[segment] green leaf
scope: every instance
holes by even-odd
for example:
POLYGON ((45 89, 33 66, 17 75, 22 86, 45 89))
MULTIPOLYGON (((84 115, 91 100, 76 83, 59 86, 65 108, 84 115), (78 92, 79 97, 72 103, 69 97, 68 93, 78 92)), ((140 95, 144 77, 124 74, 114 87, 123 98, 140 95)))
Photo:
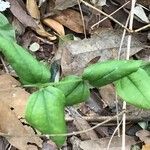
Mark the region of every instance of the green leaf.
MULTIPOLYGON (((63 93, 58 89, 54 87, 49 86, 49 87, 41 89, 30 96, 27 105, 25 115, 25 117, 28 123, 41 132, 41 133, 46 134, 62 134, 67 132, 66 130, 66 126, 64 116, 64 105, 65 97, 63 93)), ((52 136, 51 139, 60 147, 64 144, 66 137, 64 136, 52 136)))
POLYGON ((102 62, 94 64, 86 68, 83 73, 83 78, 84 80, 88 80, 90 84, 94 86, 98 86, 98 87, 106 85, 120 79, 138 70, 143 61, 140 60, 138 61, 134 60, 110 60, 108 61, 102 62))
POLYGON ((15 31, 9 23, 6 17, 1 13, 0 14, 0 36, 8 40, 15 41, 15 31))
POLYGON ((80 77, 73 75, 69 75, 71 76, 67 76, 58 83, 60 84, 56 84, 55 87, 56 87, 62 91, 63 91, 64 95, 66 96, 66 100, 65 105, 67 106, 71 106, 75 104, 77 104, 83 102, 88 99, 88 98, 90 94, 89 89, 87 85, 88 84, 84 82, 86 81, 83 81, 80 77))
POLYGON ((43 64, 39 62, 26 50, 14 42, 12 42, 2 37, 0 37, 0 48, 3 54, 6 58, 10 64, 16 72, 20 79, 23 84, 32 84, 41 83, 45 83, 50 81, 50 72, 48 68, 43 64))
POLYGON ((140 68, 137 72, 133 73, 128 76, 121 79, 115 82, 116 89, 118 94, 124 101, 128 102, 128 103, 140 108, 146 109, 150 109, 150 77, 145 70, 144 70, 140 68))

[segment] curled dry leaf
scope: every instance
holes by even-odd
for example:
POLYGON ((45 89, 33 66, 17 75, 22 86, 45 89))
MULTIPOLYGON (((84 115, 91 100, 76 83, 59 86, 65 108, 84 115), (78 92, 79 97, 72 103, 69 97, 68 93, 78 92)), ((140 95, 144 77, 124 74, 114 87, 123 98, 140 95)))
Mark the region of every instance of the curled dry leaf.
POLYGON ((56 36, 55 36, 51 34, 46 31, 45 30, 42 25, 41 23, 37 26, 40 27, 35 29, 35 30, 38 35, 39 33, 39 35, 47 38, 51 41, 52 40, 56 40, 56 36))
POLYGON ((30 15, 34 18, 39 20, 40 18, 40 12, 37 5, 37 1, 35 0, 27 0, 26 3, 26 7, 30 15))
POLYGON ((53 19, 47 18, 43 20, 43 23, 57 32, 59 35, 64 36, 65 34, 64 28, 63 25, 53 19))
POLYGON ((81 17, 80 13, 74 10, 70 9, 65 9, 67 10, 64 10, 59 14, 53 17, 53 19, 57 21, 71 30, 77 33, 83 33, 83 26, 81 17))
POLYGON ((30 16, 29 16, 23 8, 18 1, 14 0, 7 0, 9 1, 11 6, 10 9, 12 13, 25 27, 38 28, 38 26, 35 20, 30 16))
POLYGON ((9 1, 11 5, 10 9, 12 13, 25 27, 29 27, 36 31, 36 33, 40 35, 41 36, 48 38, 50 40, 55 40, 56 38, 56 36, 52 35, 49 33, 45 31, 45 30, 39 21, 38 22, 31 17, 31 16, 27 14, 23 7, 22 7, 18 1, 14 0, 7 0, 9 1))

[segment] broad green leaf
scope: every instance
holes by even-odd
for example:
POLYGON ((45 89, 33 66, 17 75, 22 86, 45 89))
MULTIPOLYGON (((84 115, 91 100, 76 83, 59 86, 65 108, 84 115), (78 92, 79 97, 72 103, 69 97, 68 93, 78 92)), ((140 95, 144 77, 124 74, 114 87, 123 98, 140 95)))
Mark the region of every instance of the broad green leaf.
POLYGON ((133 73, 128 76, 121 79, 115 82, 116 89, 118 94, 124 101, 128 102, 128 103, 140 108, 146 109, 150 109, 150 77, 145 70, 144 70, 140 68, 137 72, 133 73))
POLYGON ((88 84, 84 82, 86 81, 83 81, 80 77, 73 75, 69 75, 71 76, 67 76, 63 79, 57 84, 54 86, 56 87, 62 91, 63 91, 64 95, 66 96, 66 100, 65 105, 68 106, 69 106, 83 102, 87 100, 90 94, 89 89, 87 85, 88 84))
POLYGON ((20 79, 23 84, 32 84, 41 83, 45 83, 50 81, 50 72, 48 68, 43 64, 39 62, 26 50, 14 42, 12 42, 2 37, 0 37, 0 48, 3 54, 6 58, 10 64, 16 72, 20 79))
POLYGON ((147 72, 150 77, 150 62, 148 62, 144 64, 142 68, 147 72))
POLYGON ((0 36, 8 40, 15 41, 15 31, 9 23, 6 17, 1 13, 0 14, 0 36))
MULTIPOLYGON (((65 119, 64 116, 64 105, 65 97, 63 93, 59 89, 49 86, 49 87, 41 89, 30 96, 27 105, 25 115, 25 117, 28 123, 41 132, 41 133, 46 134, 62 134, 67 132, 66 129, 65 119)), ((64 144, 66 137, 64 136, 52 136, 51 139, 60 147, 64 144)))
POLYGON ((143 61, 139 60, 140 61, 133 60, 108 60, 108 61, 97 63, 90 66, 86 68, 85 69, 83 73, 83 78, 84 80, 88 80, 91 85, 101 87, 99 86, 103 86, 113 82, 126 76, 138 70, 143 61))

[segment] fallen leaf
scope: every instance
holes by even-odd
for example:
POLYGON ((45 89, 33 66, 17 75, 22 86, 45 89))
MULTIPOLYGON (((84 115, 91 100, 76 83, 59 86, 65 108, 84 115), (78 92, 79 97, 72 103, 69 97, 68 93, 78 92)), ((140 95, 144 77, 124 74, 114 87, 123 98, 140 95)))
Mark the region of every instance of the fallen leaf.
POLYGON ((10 9, 11 11, 16 18, 26 27, 38 28, 38 26, 34 19, 26 13, 26 12, 21 6, 18 1, 14 0, 8 0, 8 3, 9 1, 11 6, 10 9))
POLYGON ((48 18, 47 18, 43 20, 43 23, 57 32, 59 35, 64 36, 65 34, 64 27, 62 26, 63 25, 58 22, 52 19, 48 18))
MULTIPOLYGON (((76 116, 74 116, 75 120, 74 119, 74 123, 76 127, 79 131, 89 129, 91 127, 86 120, 80 117, 76 116)), ((82 140, 86 140, 90 139, 94 140, 99 138, 98 137, 94 130, 91 130, 91 131, 81 134, 80 135, 82 140)))
POLYGON ((29 15, 28 15, 21 5, 20 5, 18 1, 14 0, 7 0, 9 1, 11 5, 10 9, 13 15, 26 27, 31 27, 32 29, 36 31, 36 33, 40 35, 41 36, 48 38, 50 40, 56 40, 56 36, 49 34, 51 33, 46 32, 41 23, 37 22, 29 15))
MULTIPOLYGON (((29 147, 28 143, 34 143, 38 145, 39 146, 41 146, 41 140, 37 137, 36 137, 30 133, 27 132, 20 121, 17 118, 17 117, 13 111, 11 111, 9 107, 2 101, 0 101, 0 132, 6 134, 8 134, 8 136, 6 136, 6 138, 12 145, 21 150, 27 150, 29 147)), ((35 147, 33 150, 38 148, 35 147)))
POLYGON ((0 76, 0 103, 1 101, 3 102, 9 106, 10 108, 14 109, 14 111, 19 118, 22 117, 24 117, 24 111, 28 98, 30 94, 20 87, 19 88, 20 84, 16 79, 15 79, 9 75, 5 74, 0 76))
POLYGON ((137 3, 139 3, 143 5, 147 5, 146 6, 150 5, 150 1, 148 0, 137 0, 137 3))
MULTIPOLYGON (((107 148, 107 146, 109 142, 110 138, 102 138, 98 140, 93 140, 81 141, 79 147, 83 150, 92 150, 94 147, 94 150, 106 150, 107 148)), ((122 142, 121 137, 115 136, 114 136, 111 142, 110 146, 110 150, 120 150, 122 146, 122 142)), ((126 150, 130 150, 131 145, 135 144, 135 141, 133 137, 127 136, 125 137, 126 141, 126 145, 125 145, 126 147, 125 148, 126 150)))
POLYGON ((150 22, 144 11, 143 7, 141 5, 137 5, 134 9, 134 14, 139 18, 146 23, 150 23, 150 22))
POLYGON ((105 107, 107 107, 107 106, 111 108, 112 110, 115 106, 116 108, 115 101, 116 97, 115 90, 113 85, 109 84, 109 85, 104 86, 99 89, 99 91, 104 103, 105 103, 105 107))
POLYGON ((70 1, 62 0, 56 0, 55 3, 55 9, 59 10, 63 10, 73 6, 76 5, 77 5, 77 0, 68 0, 70 1))
POLYGON ((142 146, 142 150, 150 150, 150 144, 147 144, 142 146))
POLYGON ((34 18, 39 20, 40 18, 40 12, 37 5, 37 1, 35 0, 27 0, 26 3, 26 7, 30 15, 34 18))
POLYGON ((53 19, 57 21, 61 24, 73 31, 77 33, 83 33, 83 25, 80 13, 74 10, 70 9, 65 9, 67 10, 63 10, 60 14, 54 16, 53 19))
MULTIPOLYGON (((56 57, 57 60, 61 59, 61 63, 62 71, 64 75, 69 74, 80 74, 90 61, 94 58, 98 56, 100 56, 100 61, 102 61, 112 59, 116 59, 118 55, 118 50, 119 48, 122 35, 122 33, 123 32, 106 29, 104 29, 94 35, 90 38, 76 41, 68 42, 62 46, 60 46, 57 52, 56 57)), ((139 38, 133 35, 132 39, 130 55, 131 56, 139 51, 143 48, 144 44, 144 43, 140 42, 139 38)), ((126 50, 127 44, 128 35, 126 35, 124 39, 124 40, 121 53, 121 58, 125 58, 126 54, 126 50)))
POLYGON ((140 140, 146 144, 149 144, 150 146, 150 131, 146 130, 138 130, 140 131, 136 132, 136 136, 140 138, 140 140))

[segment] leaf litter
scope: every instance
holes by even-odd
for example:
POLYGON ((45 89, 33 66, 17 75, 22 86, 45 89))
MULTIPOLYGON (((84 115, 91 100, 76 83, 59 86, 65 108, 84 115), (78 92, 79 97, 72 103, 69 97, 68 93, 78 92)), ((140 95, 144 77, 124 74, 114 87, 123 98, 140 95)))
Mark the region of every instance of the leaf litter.
MULTIPOLYGON (((99 13, 97 13, 90 8, 81 4, 84 19, 87 23, 86 28, 88 36, 88 39, 83 39, 83 21, 76 0, 67 1, 61 0, 49 1, 38 1, 32 0, 25 3, 21 0, 13 1, 7 0, 10 4, 11 17, 18 20, 25 28, 20 28, 19 35, 17 35, 17 41, 27 42, 26 47, 30 49, 33 53, 37 55, 37 52, 44 53, 45 49, 40 50, 42 41, 44 45, 50 46, 49 41, 53 43, 57 47, 56 51, 53 49, 54 58, 49 57, 48 60, 44 54, 42 58, 51 63, 56 60, 60 65, 62 69, 62 75, 71 74, 80 74, 86 66, 95 61, 100 61, 112 59, 117 59, 118 57, 120 43, 122 36, 122 30, 110 19, 106 19, 109 29, 103 24, 97 27, 93 33, 89 27, 98 22, 101 17, 97 17, 99 13), (22 38, 26 32, 31 32, 31 35, 36 34, 36 38, 39 39, 35 48, 31 43, 31 39, 28 41, 22 38), (68 33, 72 35, 70 39, 65 39, 68 33), (52 13, 49 11, 51 6, 52 13), (61 45, 58 41, 62 41, 61 45), (53 2, 55 4, 50 6, 53 2)), ((20 83, 10 75, 2 74, 4 75, 0 75, 0 88, 1 86, 0 95, 0 133, 8 140, 10 144, 21 150, 42 148, 42 139, 34 136, 36 135, 32 128, 29 129, 21 123, 20 118, 24 118, 24 111, 27 100, 30 94, 22 88, 20 83), (33 145, 28 144, 28 143, 36 143, 33 145), (14 135, 12 136, 6 136, 8 135, 14 135)), ((74 116, 70 115, 74 121, 70 126, 72 133, 75 129, 71 126, 75 126, 76 130, 84 130, 98 123, 100 118, 106 117, 110 117, 116 113, 115 106, 115 97, 113 84, 111 87, 104 87, 94 91, 98 96, 94 95, 91 99, 91 104, 86 103, 74 107, 80 114, 81 112, 82 117, 74 116)), ((107 149, 108 143, 112 134, 111 129, 113 132, 117 125, 115 120, 101 127, 99 131, 100 132, 93 130, 84 134, 80 134, 80 137, 72 136, 64 147, 75 149, 82 149, 86 150, 99 149, 107 149), (101 132, 103 129, 107 134, 101 132)), ((130 55, 131 59, 144 59, 149 60, 149 49, 147 41, 149 35, 146 28, 142 33, 145 34, 133 34, 132 39, 130 55), (145 45, 148 48, 145 50, 145 45)), ((149 23, 148 12, 149 11, 142 8, 146 7, 148 10, 149 1, 147 0, 138 0, 139 5, 136 6, 136 15, 139 19, 135 18, 134 23, 134 28, 145 26, 143 24, 149 23)), ((133 111, 128 117, 127 128, 137 123, 142 120, 148 123, 149 111, 142 111, 134 107, 128 106, 128 109, 133 111)), ((102 7, 104 11, 109 14, 126 2, 124 0, 112 2, 107 0, 105 1, 100 1, 94 2, 94 7, 101 9, 102 7)), ((129 5, 112 15, 115 19, 119 20, 120 23, 124 24, 128 16, 131 5, 129 5)), ((143 130, 136 133, 136 134, 145 145, 141 144, 142 150, 149 150, 149 130, 148 132, 148 137, 143 130)), ((114 136, 111 142, 110 149, 121 149, 121 138, 114 136)), ((126 135, 126 149, 130 149, 131 145, 137 144, 133 137, 126 135)), ((121 52, 121 58, 125 58, 127 45, 128 33, 125 37, 121 52)), ((43 144, 43 149, 57 149, 49 140, 43 144)), ((119 108, 120 110, 123 104, 119 103, 119 108)), ((18 29, 16 22, 14 26, 18 29)), ((102 19, 105 16, 101 15, 102 19)))

